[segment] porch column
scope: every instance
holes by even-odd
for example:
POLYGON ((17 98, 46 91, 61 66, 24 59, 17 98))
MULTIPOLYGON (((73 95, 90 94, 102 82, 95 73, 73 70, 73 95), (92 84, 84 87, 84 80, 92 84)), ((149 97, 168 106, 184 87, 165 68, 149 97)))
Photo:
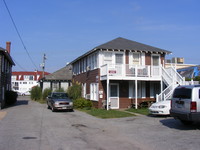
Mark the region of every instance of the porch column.
POLYGON ((138 102, 137 97, 138 96, 137 93, 137 78, 135 81, 135 109, 138 109, 137 102, 138 102))
MULTIPOLYGON (((162 77, 160 82, 161 82, 160 86, 161 84, 161 89, 160 93, 162 93, 163 89, 163 84, 162 77)), ((163 99, 163 94, 161 94, 161 102, 163 99)))
POLYGON ((109 90, 110 92, 109 85, 109 80, 107 76, 107 108, 105 109, 109 110, 109 90))

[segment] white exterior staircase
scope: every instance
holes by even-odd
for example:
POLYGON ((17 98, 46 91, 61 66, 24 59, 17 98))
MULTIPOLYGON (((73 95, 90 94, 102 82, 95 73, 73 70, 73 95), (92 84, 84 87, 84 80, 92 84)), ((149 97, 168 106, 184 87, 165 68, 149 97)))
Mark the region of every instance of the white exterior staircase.
POLYGON ((166 99, 170 98, 172 94, 174 89, 178 86, 180 85, 184 85, 185 83, 185 79, 178 73, 174 67, 167 68, 161 67, 162 69, 162 79, 166 86, 167 86, 160 94, 156 96, 156 100, 157 102, 161 101, 165 101, 166 99))

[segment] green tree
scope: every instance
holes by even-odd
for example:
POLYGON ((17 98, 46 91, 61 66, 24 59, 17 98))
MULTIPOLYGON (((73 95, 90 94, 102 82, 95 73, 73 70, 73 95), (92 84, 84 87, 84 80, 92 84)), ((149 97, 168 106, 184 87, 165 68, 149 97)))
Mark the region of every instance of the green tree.
POLYGON ((31 94, 31 98, 32 100, 36 100, 36 101, 41 99, 42 95, 42 91, 40 87, 38 86, 36 86, 32 88, 30 92, 31 94))
POLYGON ((76 83, 74 84, 70 87, 69 87, 67 92, 69 97, 74 100, 75 100, 81 97, 81 93, 82 89, 80 84, 76 83))
POLYGON ((43 100, 47 99, 45 98, 53 91, 49 88, 48 88, 44 89, 44 90, 42 94, 42 96, 43 100))

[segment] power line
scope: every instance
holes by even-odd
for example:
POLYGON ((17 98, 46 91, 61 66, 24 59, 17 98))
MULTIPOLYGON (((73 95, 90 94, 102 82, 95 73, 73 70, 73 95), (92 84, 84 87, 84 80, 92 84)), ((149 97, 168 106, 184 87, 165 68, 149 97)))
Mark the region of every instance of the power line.
POLYGON ((6 0, 3 0, 5 6, 7 10, 13 24, 18 36, 19 36, 21 42, 30 60, 37 70, 39 69, 37 67, 30 55, 27 49, 21 36, 15 22, 8 7, 5 1, 6 0))
POLYGON ((19 67, 20 68, 24 71, 26 71, 26 69, 24 69, 13 57, 12 59, 14 60, 15 64, 17 64, 19 67))

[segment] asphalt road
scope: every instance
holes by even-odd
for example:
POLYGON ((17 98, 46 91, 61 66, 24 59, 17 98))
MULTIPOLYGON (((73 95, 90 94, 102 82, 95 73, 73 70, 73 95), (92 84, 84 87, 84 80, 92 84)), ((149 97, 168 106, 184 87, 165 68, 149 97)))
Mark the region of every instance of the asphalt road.
POLYGON ((46 105, 31 101, 26 97, 20 97, 16 105, 2 110, 0 112, 0 150, 189 150, 195 150, 199 149, 200 143, 200 124, 195 124, 191 126, 184 126, 178 121, 170 117, 156 117, 140 116, 116 119, 99 119, 78 111, 72 112, 56 112, 54 113, 47 109, 46 105))

